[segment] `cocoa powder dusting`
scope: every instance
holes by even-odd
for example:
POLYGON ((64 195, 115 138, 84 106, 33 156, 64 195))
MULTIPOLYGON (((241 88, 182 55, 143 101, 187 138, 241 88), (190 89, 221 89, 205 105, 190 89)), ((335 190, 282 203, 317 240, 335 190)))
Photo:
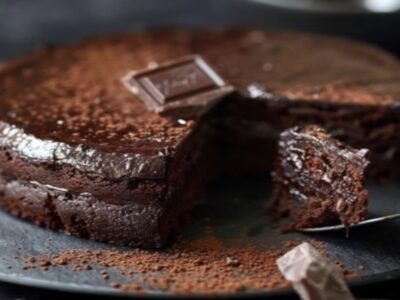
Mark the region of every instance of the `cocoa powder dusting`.
MULTIPOLYGON (((276 259, 295 246, 302 242, 301 239, 284 243, 280 248, 260 249, 250 246, 225 246, 215 237, 209 236, 190 242, 180 243, 162 251, 153 251, 134 249, 123 251, 113 248, 109 249, 89 250, 70 249, 56 254, 26 258, 26 268, 40 267, 42 268, 70 266, 72 270, 77 272, 90 270, 96 265, 103 268, 98 274, 106 281, 110 278, 109 274, 104 268, 111 268, 126 277, 126 282, 120 282, 110 281, 109 286, 119 289, 123 292, 142 293, 150 291, 166 291, 178 294, 189 293, 201 294, 230 293, 253 290, 269 290, 290 287, 276 267, 276 259)), ((316 241, 309 241, 323 253, 326 253, 322 244, 316 241)))

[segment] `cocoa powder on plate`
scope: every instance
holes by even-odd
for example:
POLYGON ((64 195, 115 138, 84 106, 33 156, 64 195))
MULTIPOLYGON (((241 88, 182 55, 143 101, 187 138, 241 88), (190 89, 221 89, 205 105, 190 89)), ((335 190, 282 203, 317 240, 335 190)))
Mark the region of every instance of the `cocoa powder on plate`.
MULTIPOLYGON (((168 249, 160 251, 153 251, 137 249, 132 249, 124 251, 115 248, 94 250, 76 249, 66 250, 59 253, 26 258, 25 268, 41 268, 45 270, 51 267, 61 267, 70 266, 72 270, 77 272, 92 270, 92 266, 96 265, 105 268, 98 273, 103 279, 108 281, 110 277, 107 270, 111 268, 119 272, 126 277, 125 282, 109 282, 110 286, 125 292, 142 293, 149 291, 166 291, 179 294, 186 293, 204 294, 225 293, 233 293, 248 290, 269 290, 290 287, 277 269, 276 259, 301 242, 301 240, 290 241, 285 243, 279 248, 260 249, 250 246, 231 245, 226 247, 215 236, 209 236, 189 242, 177 244, 168 249)), ((322 252, 326 253, 322 244, 314 240, 310 242, 322 252)))

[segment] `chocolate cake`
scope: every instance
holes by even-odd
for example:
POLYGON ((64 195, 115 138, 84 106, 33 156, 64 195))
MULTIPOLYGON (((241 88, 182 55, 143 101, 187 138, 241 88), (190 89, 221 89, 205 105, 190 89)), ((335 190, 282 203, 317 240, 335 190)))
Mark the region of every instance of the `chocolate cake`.
POLYGON ((281 134, 278 146, 278 153, 273 174, 274 188, 272 202, 273 208, 282 213, 288 213, 295 223, 291 227, 295 229, 315 226, 340 221, 345 225, 355 224, 367 217, 367 203, 368 193, 364 184, 365 170, 369 163, 366 157, 368 149, 354 149, 338 141, 319 126, 309 125, 303 128, 297 127, 288 129, 281 134))
POLYGON ((375 175, 397 174, 399 169, 396 164, 400 142, 399 118, 400 72, 398 59, 374 47, 343 40, 297 33, 243 30, 189 32, 175 31, 143 32, 91 39, 74 45, 45 49, 9 62, 0 73, 0 205, 12 213, 42 225, 92 239, 136 246, 161 247, 180 216, 192 206, 205 181, 222 170, 240 172, 270 171, 278 132, 294 124, 311 122, 322 124, 338 137, 352 145, 371 148, 372 170, 375 175), (163 76, 152 76, 150 70, 196 54, 207 63, 220 80, 210 76, 196 92, 207 95, 205 103, 196 98, 188 101, 191 92, 181 91, 171 97, 155 97, 148 88, 144 94, 132 86, 140 81, 143 74, 152 80, 160 80, 163 76), (143 95, 152 96, 159 103, 150 105, 143 95), (229 84, 236 89, 236 93, 221 100, 230 90, 229 84), (176 108, 180 102, 188 106, 182 110, 176 108))

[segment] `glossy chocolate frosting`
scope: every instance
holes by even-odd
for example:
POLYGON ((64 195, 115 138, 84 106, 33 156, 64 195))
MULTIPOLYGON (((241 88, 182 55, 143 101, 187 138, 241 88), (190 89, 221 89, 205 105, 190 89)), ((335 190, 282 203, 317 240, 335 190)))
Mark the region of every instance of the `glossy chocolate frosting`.
POLYGON ((0 132, 1 140, 0 144, 2 148, 10 149, 20 157, 31 160, 35 162, 46 162, 50 160, 55 164, 63 164, 72 165, 78 170, 88 174, 93 174, 102 175, 110 179, 119 179, 124 177, 133 178, 164 178, 166 169, 166 157, 168 154, 168 148, 159 149, 158 153, 150 154, 124 154, 100 152, 90 147, 81 144, 74 147, 65 143, 39 139, 30 134, 25 133, 23 129, 18 128, 0 121, 0 132))
POLYGON ((164 176, 168 159, 196 126, 196 120, 164 117, 148 111, 142 101, 123 86, 120 79, 130 71, 143 69, 151 65, 198 53, 225 79, 239 90, 239 94, 247 98, 265 98, 337 102, 378 105, 396 105, 400 97, 400 62, 394 57, 373 47, 343 40, 303 34, 235 30, 206 32, 146 32, 92 39, 73 46, 46 49, 10 62, 0 74, 0 146, 31 160, 72 165, 79 170, 96 173, 112 179, 125 176, 140 178, 160 178, 164 176))

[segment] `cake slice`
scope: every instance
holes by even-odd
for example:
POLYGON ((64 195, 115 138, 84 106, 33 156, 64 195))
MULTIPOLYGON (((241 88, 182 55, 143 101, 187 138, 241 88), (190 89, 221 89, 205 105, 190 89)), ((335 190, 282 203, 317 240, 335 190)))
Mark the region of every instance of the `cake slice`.
POLYGON ((369 150, 363 149, 357 150, 346 145, 335 139, 323 129, 314 125, 303 127, 297 127, 291 128, 281 133, 278 146, 278 150, 273 177, 274 188, 272 201, 272 208, 281 213, 288 213, 293 221, 292 229, 296 229, 328 224, 339 221, 345 225, 356 224, 367 216, 367 204, 368 192, 364 184, 365 172, 369 162, 366 156, 369 150))

